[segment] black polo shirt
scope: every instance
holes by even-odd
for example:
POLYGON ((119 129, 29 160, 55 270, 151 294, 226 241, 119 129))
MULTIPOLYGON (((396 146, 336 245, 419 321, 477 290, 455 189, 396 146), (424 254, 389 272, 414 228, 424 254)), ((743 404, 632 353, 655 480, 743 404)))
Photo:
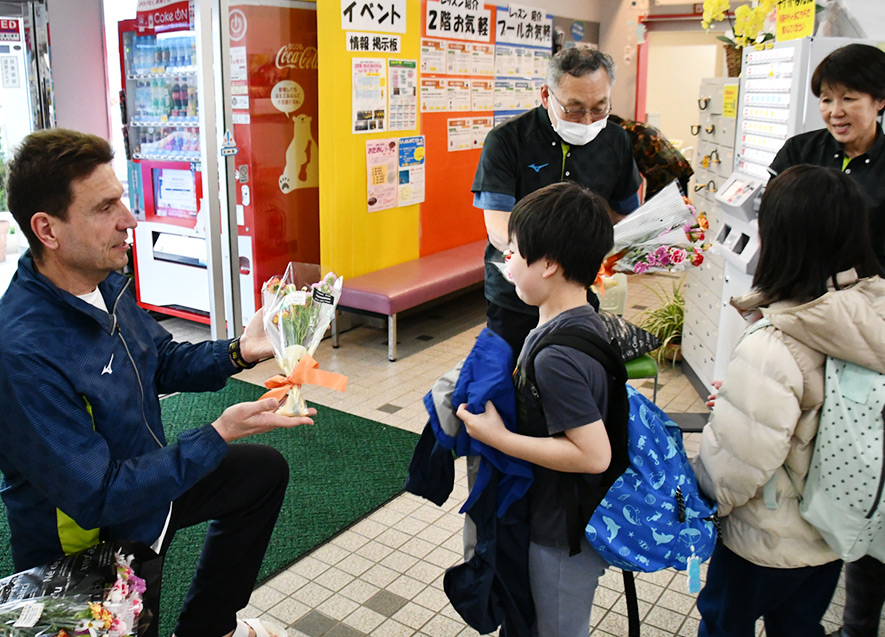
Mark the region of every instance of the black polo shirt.
MULTIPOLYGON (((871 235, 874 251, 881 267, 885 268, 885 136, 879 127, 873 146, 869 152, 852 158, 843 172, 855 180, 864 192, 869 208, 871 235)), ((770 166, 778 174, 790 167, 799 164, 809 164, 832 168, 842 171, 844 152, 840 143, 839 144, 826 128, 797 135, 787 140, 770 166)))
MULTIPOLYGON (((591 143, 581 146, 568 146, 553 129, 545 108, 539 106, 501 124, 493 129, 486 138, 471 190, 475 193, 486 192, 512 196, 516 202, 526 195, 545 186, 562 181, 575 181, 602 196, 611 204, 631 197, 639 190, 641 179, 634 161, 631 143, 626 133, 620 126, 609 123, 591 143)), ((504 279, 492 261, 503 261, 502 254, 490 244, 486 248, 485 296, 488 300, 507 309, 529 314, 538 311, 519 300, 513 285, 504 279)))

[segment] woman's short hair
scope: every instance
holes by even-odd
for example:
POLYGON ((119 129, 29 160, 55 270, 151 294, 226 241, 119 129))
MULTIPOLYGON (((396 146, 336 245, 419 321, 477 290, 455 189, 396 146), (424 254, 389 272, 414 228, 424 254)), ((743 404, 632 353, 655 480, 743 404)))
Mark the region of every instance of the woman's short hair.
POLYGON ((825 57, 814 70, 811 81, 811 89, 815 97, 820 97, 822 85, 842 86, 850 90, 869 94, 875 99, 885 99, 885 52, 875 46, 854 43, 837 49, 825 57))
POLYGON ((609 206, 601 196, 574 182, 559 182, 534 191, 517 202, 511 213, 508 230, 508 236, 516 239, 520 253, 529 265, 541 259, 549 259, 558 263, 566 280, 580 283, 588 287, 596 280, 602 261, 613 245, 613 230, 609 206))
POLYGON ((547 65, 545 80, 547 85, 554 88, 558 87, 563 75, 568 74, 578 78, 602 68, 607 72, 610 86, 614 84, 615 78, 615 65, 611 56, 601 51, 583 46, 577 46, 562 50, 550 58, 547 65))
POLYGON ((791 167, 769 182, 762 198, 758 218, 760 255, 753 282, 754 288, 763 293, 769 302, 788 300, 806 302, 821 296, 839 272, 855 268, 860 276, 870 276, 880 272, 870 237, 870 225, 866 200, 859 186, 850 177, 835 169, 804 164, 791 167))

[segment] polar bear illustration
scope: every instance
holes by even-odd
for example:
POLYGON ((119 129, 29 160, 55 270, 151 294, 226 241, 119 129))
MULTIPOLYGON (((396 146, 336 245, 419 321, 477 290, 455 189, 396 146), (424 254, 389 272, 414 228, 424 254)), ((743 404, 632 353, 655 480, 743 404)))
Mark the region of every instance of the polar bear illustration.
POLYGON ((304 113, 293 118, 293 125, 294 131, 293 138, 286 151, 286 165, 283 173, 279 179, 280 190, 284 193, 288 193, 295 189, 304 188, 318 187, 318 146, 312 135, 311 128, 312 118, 304 113))

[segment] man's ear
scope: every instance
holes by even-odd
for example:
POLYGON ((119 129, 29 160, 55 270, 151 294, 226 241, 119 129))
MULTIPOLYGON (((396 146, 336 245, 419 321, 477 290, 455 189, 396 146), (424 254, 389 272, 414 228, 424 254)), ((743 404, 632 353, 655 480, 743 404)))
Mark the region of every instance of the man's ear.
POLYGON ((549 93, 549 89, 546 83, 542 85, 540 91, 542 105, 545 109, 548 107, 549 93))
POLYGON ((54 250, 58 248, 58 239, 56 233, 56 223, 58 219, 44 212, 37 212, 31 217, 30 226, 38 241, 42 243, 46 249, 54 250))
POLYGON ((548 278, 554 276, 560 269, 560 264, 557 262, 546 258, 545 263, 545 267, 541 277, 548 278))

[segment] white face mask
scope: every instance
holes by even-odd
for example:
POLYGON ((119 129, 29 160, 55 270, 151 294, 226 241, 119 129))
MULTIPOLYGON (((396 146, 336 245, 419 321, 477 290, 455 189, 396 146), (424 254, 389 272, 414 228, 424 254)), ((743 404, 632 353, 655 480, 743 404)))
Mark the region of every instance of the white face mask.
MULTIPOLYGON (((566 144, 582 146, 587 144, 594 140, 602 130, 606 127, 607 121, 607 116, 588 125, 577 122, 572 122, 558 119, 554 114, 551 118, 552 127, 566 144)), ((548 113, 554 109, 550 108, 548 113)))

